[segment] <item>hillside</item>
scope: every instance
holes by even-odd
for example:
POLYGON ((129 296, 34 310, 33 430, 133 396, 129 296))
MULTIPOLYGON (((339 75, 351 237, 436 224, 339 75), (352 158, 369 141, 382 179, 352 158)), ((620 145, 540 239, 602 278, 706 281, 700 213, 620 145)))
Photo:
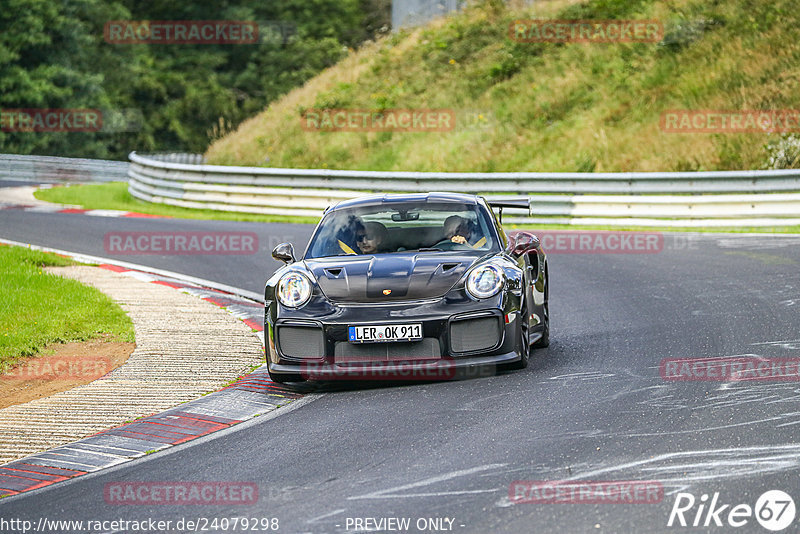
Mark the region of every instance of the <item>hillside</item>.
POLYGON ((412 32, 402 32, 367 45, 276 102, 210 147, 206 157, 214 164, 378 170, 455 171, 633 171, 712 170, 799 166, 797 136, 761 133, 669 133, 660 126, 661 115, 668 110, 800 110, 800 17, 794 0, 740 0, 736 1, 678 0, 663 2, 640 0, 547 1, 514 11, 499 0, 486 0, 460 14, 412 32), (516 19, 648 19, 664 24, 661 42, 631 43, 518 42, 509 37, 509 24, 516 19), (300 118, 309 109, 453 109, 457 127, 445 132, 324 132, 303 130, 300 118))

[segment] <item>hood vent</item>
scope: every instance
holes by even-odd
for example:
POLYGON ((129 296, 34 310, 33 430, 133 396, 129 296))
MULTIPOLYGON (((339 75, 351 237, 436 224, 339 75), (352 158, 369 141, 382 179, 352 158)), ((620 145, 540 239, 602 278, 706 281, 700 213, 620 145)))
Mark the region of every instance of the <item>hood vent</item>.
POLYGON ((338 267, 335 268, 324 268, 325 272, 333 278, 338 278, 341 274, 344 268, 338 267))
POLYGON ((441 263, 442 272, 447 272, 461 265, 461 263, 443 263, 442 265, 441 263))

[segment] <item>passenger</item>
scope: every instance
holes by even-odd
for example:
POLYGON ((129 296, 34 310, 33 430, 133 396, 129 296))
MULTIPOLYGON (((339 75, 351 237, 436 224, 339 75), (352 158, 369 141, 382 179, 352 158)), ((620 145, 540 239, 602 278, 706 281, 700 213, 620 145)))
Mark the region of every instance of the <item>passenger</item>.
POLYGON ((362 254, 374 254, 385 251, 384 248, 387 241, 388 232, 385 226, 378 222, 365 222, 363 232, 357 234, 357 245, 362 254))
POLYGON ((483 247, 486 243, 486 238, 476 236, 473 229, 474 225, 467 219, 456 215, 452 215, 445 220, 444 225, 444 229, 445 237, 453 243, 464 244, 474 248, 483 247))

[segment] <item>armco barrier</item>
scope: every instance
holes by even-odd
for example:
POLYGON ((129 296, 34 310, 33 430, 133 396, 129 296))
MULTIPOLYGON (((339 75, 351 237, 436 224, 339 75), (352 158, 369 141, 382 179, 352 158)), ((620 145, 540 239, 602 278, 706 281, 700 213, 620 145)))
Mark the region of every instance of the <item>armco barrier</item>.
POLYGON ((73 158, 0 154, 0 179, 20 181, 40 182, 50 182, 123 181, 127 179, 129 162, 73 158))
POLYGON ((132 195, 146 201, 186 207, 252 213, 318 217, 324 208, 338 201, 372 192, 408 192, 455 191, 496 196, 527 196, 532 200, 529 217, 506 217, 507 222, 542 224, 546 223, 657 226, 780 226, 800 224, 800 170, 633 173, 476 173, 388 172, 219 166, 202 164, 201 157, 192 155, 142 155, 132 152, 130 156, 129 189, 132 195))

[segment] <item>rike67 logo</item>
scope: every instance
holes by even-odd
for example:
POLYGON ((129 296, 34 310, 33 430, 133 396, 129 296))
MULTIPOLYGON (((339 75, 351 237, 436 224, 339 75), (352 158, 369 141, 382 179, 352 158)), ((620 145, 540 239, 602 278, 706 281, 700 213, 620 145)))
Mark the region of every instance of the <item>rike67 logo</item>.
POLYGON ((791 496, 781 490, 770 490, 762 494, 756 501, 754 506, 744 503, 734 505, 721 503, 719 492, 715 492, 709 502, 709 494, 704 494, 698 499, 690 493, 682 492, 677 495, 668 519, 667 526, 698 527, 740 527, 750 524, 753 517, 764 528, 771 531, 780 531, 785 529, 794 522, 796 511, 795 504, 791 496))

